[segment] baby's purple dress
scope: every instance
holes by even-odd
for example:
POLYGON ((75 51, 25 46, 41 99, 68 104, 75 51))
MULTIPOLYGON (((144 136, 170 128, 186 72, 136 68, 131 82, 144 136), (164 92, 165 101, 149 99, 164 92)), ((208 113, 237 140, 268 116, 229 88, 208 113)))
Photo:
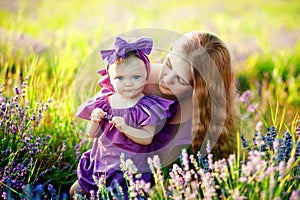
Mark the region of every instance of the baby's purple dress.
POLYGON ((88 192, 92 190, 97 191, 97 186, 93 178, 93 175, 98 178, 103 174, 105 177, 107 187, 111 186, 115 180, 122 186, 127 186, 123 178, 123 174, 120 169, 120 157, 121 153, 124 153, 126 159, 132 159, 138 169, 138 171, 143 173, 143 179, 148 182, 150 181, 151 175, 147 161, 148 157, 151 157, 153 152, 158 148, 154 143, 150 145, 145 145, 137 144, 127 137, 116 128, 109 124, 109 119, 114 116, 119 116, 123 117, 127 125, 137 128, 140 128, 147 125, 155 125, 163 127, 170 114, 170 105, 175 101, 168 100, 154 95, 145 96, 139 100, 137 104, 129 108, 121 108, 115 109, 111 107, 107 99, 107 96, 113 93, 107 93, 105 94, 97 95, 87 101, 78 108, 77 116, 89 120, 92 110, 99 107, 107 113, 107 117, 100 122, 100 127, 97 140, 95 139, 92 149, 84 153, 80 159, 77 171, 78 180, 81 187, 88 192))

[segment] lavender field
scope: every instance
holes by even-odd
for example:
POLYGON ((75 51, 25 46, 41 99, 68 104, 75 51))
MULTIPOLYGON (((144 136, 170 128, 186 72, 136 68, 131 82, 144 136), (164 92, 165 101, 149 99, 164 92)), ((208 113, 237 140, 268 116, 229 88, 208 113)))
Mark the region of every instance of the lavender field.
MULTIPOLYGON (((225 159, 217 160, 211 152, 212 147, 207 147, 208 156, 191 155, 184 148, 177 162, 168 168, 162 166, 157 156, 147 159, 156 183, 151 185, 141 180, 139 172, 132 161, 123 158, 121 166, 129 187, 129 191, 113 190, 106 186, 103 177, 98 179, 99 193, 91 195, 91 199, 122 199, 125 192, 133 199, 289 199, 293 200, 300 199, 300 76, 300 3, 296 0, 237 1, 230 0, 216 1, 151 1, 143 2, 132 0, 125 1, 61 0, 48 1, 24 0, 0 0, 0 199, 69 199, 69 188, 76 179, 76 170, 81 154, 91 148, 92 141, 85 133, 86 122, 75 117, 75 112, 80 103, 97 92, 100 88, 93 79, 95 72, 90 71, 91 84, 79 89, 82 73, 88 67, 97 69, 103 67, 101 61, 90 67, 89 60, 100 45, 119 34, 135 30, 158 30, 162 33, 171 33, 182 34, 186 32, 198 30, 214 32, 226 42, 233 56, 233 65, 236 73, 241 114, 241 131, 238 135, 239 152, 225 159)), ((158 54, 152 54, 149 59, 160 63, 164 57, 158 54)), ((77 194, 76 199, 86 199, 81 194, 77 194)))

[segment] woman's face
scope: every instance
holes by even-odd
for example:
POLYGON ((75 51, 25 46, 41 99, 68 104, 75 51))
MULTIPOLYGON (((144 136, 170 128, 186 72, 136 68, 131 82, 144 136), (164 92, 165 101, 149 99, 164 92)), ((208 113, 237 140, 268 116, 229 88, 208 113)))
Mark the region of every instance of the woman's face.
POLYGON ((191 65, 184 59, 183 58, 185 54, 182 50, 178 49, 173 49, 168 55, 163 64, 162 70, 161 70, 159 82, 159 88, 162 93, 166 95, 174 96, 178 99, 182 99, 183 97, 191 95, 192 91, 192 82, 191 65))

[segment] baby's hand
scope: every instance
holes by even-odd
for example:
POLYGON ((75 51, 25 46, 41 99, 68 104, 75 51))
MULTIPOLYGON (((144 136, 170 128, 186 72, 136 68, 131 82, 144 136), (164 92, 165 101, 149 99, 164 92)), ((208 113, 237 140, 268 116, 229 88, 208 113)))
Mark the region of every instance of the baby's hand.
POLYGON ((110 122, 110 123, 122 132, 124 133, 126 129, 127 125, 125 122, 124 118, 122 117, 113 117, 110 122))
POLYGON ((93 110, 91 114, 91 121, 95 123, 99 123, 107 113, 105 112, 100 108, 97 108, 93 110))

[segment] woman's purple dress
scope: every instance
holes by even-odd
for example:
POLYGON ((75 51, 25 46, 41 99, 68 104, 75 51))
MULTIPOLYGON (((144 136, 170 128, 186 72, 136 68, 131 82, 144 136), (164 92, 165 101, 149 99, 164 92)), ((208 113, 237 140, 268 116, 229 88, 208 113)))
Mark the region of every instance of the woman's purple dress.
POLYGON ((77 173, 79 183, 84 190, 88 192, 92 190, 97 191, 98 189, 93 177, 94 176, 100 178, 101 174, 105 176, 106 184, 107 187, 111 186, 115 180, 122 186, 127 186, 123 178, 123 174, 120 170, 120 157, 121 153, 124 153, 126 159, 132 159, 139 171, 143 173, 143 179, 149 182, 151 177, 149 167, 147 163, 148 157, 151 157, 160 144, 156 143, 152 143, 151 145, 141 145, 134 142, 109 123, 109 119, 114 116, 119 116, 123 117, 127 125, 137 128, 140 128, 147 125, 157 125, 157 127, 164 127, 166 121, 171 114, 170 111, 170 105, 174 102, 157 96, 145 96, 139 100, 137 104, 129 108, 121 108, 115 109, 111 107, 106 97, 111 93, 102 94, 90 99, 80 106, 77 115, 82 118, 89 120, 92 109, 99 108, 107 112, 107 116, 100 122, 99 137, 94 141, 92 149, 83 154, 79 162, 77 173))

